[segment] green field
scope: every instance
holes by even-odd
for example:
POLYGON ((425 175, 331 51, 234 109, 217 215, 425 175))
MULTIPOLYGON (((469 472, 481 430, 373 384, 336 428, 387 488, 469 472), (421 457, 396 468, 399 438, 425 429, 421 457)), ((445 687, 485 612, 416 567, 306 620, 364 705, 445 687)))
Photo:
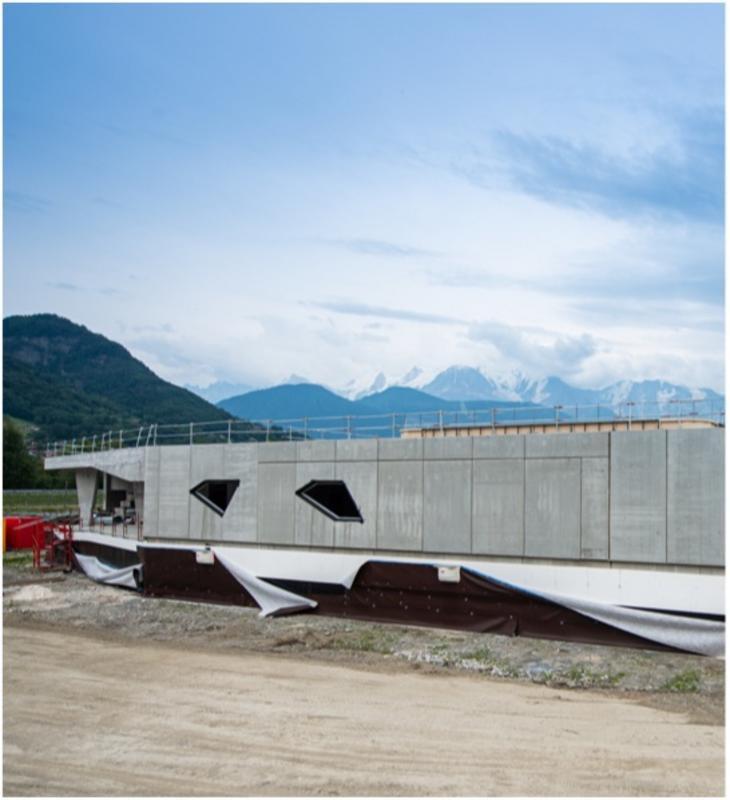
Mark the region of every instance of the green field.
POLYGON ((44 513, 57 513, 75 510, 79 507, 75 490, 66 490, 50 489, 52 490, 16 491, 3 491, 3 516, 19 515, 27 512, 35 514, 44 513))

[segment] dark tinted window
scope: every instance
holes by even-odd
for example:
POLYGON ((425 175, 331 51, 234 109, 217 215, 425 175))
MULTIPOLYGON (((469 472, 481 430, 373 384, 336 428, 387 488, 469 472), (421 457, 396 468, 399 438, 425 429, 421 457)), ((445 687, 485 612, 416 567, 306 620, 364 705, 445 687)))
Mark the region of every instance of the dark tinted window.
POLYGON ((216 513, 222 516, 227 508, 240 482, 237 480, 226 480, 222 481, 208 480, 200 483, 191 490, 191 494, 216 513))
POLYGON ((363 522, 362 516, 345 483, 340 480, 313 480, 297 490, 296 494, 302 499, 335 521, 356 522, 363 522))

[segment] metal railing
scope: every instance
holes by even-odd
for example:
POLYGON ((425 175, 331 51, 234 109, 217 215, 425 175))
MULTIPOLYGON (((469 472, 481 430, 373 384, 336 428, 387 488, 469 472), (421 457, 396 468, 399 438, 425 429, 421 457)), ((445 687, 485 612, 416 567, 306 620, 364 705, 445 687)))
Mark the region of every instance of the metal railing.
POLYGON ((663 402, 625 402, 612 405, 603 404, 539 406, 493 406, 427 411, 393 412, 378 414, 342 416, 299 417, 290 419, 244 420, 236 419, 177 424, 151 424, 132 429, 110 430, 99 434, 48 443, 44 454, 48 457, 133 447, 186 444, 290 441, 325 439, 398 438, 406 431, 416 429, 442 429, 458 427, 501 427, 517 425, 559 425, 568 423, 627 422, 629 427, 644 420, 674 421, 679 425, 701 419, 724 427, 725 417, 724 401, 708 400, 668 400, 663 402))

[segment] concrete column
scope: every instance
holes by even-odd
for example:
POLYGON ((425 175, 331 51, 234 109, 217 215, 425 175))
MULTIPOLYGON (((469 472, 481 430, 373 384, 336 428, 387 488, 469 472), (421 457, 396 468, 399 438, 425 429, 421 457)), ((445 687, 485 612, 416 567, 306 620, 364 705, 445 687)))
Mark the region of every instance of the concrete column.
POLYGON ((97 481, 97 471, 94 469, 77 469, 75 472, 76 486, 82 526, 90 526, 96 491, 97 481))
POLYGON ((144 517, 144 489, 145 485, 144 482, 139 482, 135 481, 133 485, 134 487, 135 512, 139 521, 143 521, 144 517))

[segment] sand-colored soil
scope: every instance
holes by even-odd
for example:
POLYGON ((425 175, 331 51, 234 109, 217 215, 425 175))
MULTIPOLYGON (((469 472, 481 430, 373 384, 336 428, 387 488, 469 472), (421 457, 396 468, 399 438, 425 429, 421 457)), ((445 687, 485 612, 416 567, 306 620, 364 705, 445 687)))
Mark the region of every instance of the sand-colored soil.
POLYGON ((197 644, 131 640, 116 641, 93 631, 41 629, 5 619, 4 790, 5 795, 540 795, 723 795, 723 726, 688 723, 685 715, 641 705, 615 695, 496 680, 468 674, 427 673, 318 662, 289 655, 209 651, 197 644))

